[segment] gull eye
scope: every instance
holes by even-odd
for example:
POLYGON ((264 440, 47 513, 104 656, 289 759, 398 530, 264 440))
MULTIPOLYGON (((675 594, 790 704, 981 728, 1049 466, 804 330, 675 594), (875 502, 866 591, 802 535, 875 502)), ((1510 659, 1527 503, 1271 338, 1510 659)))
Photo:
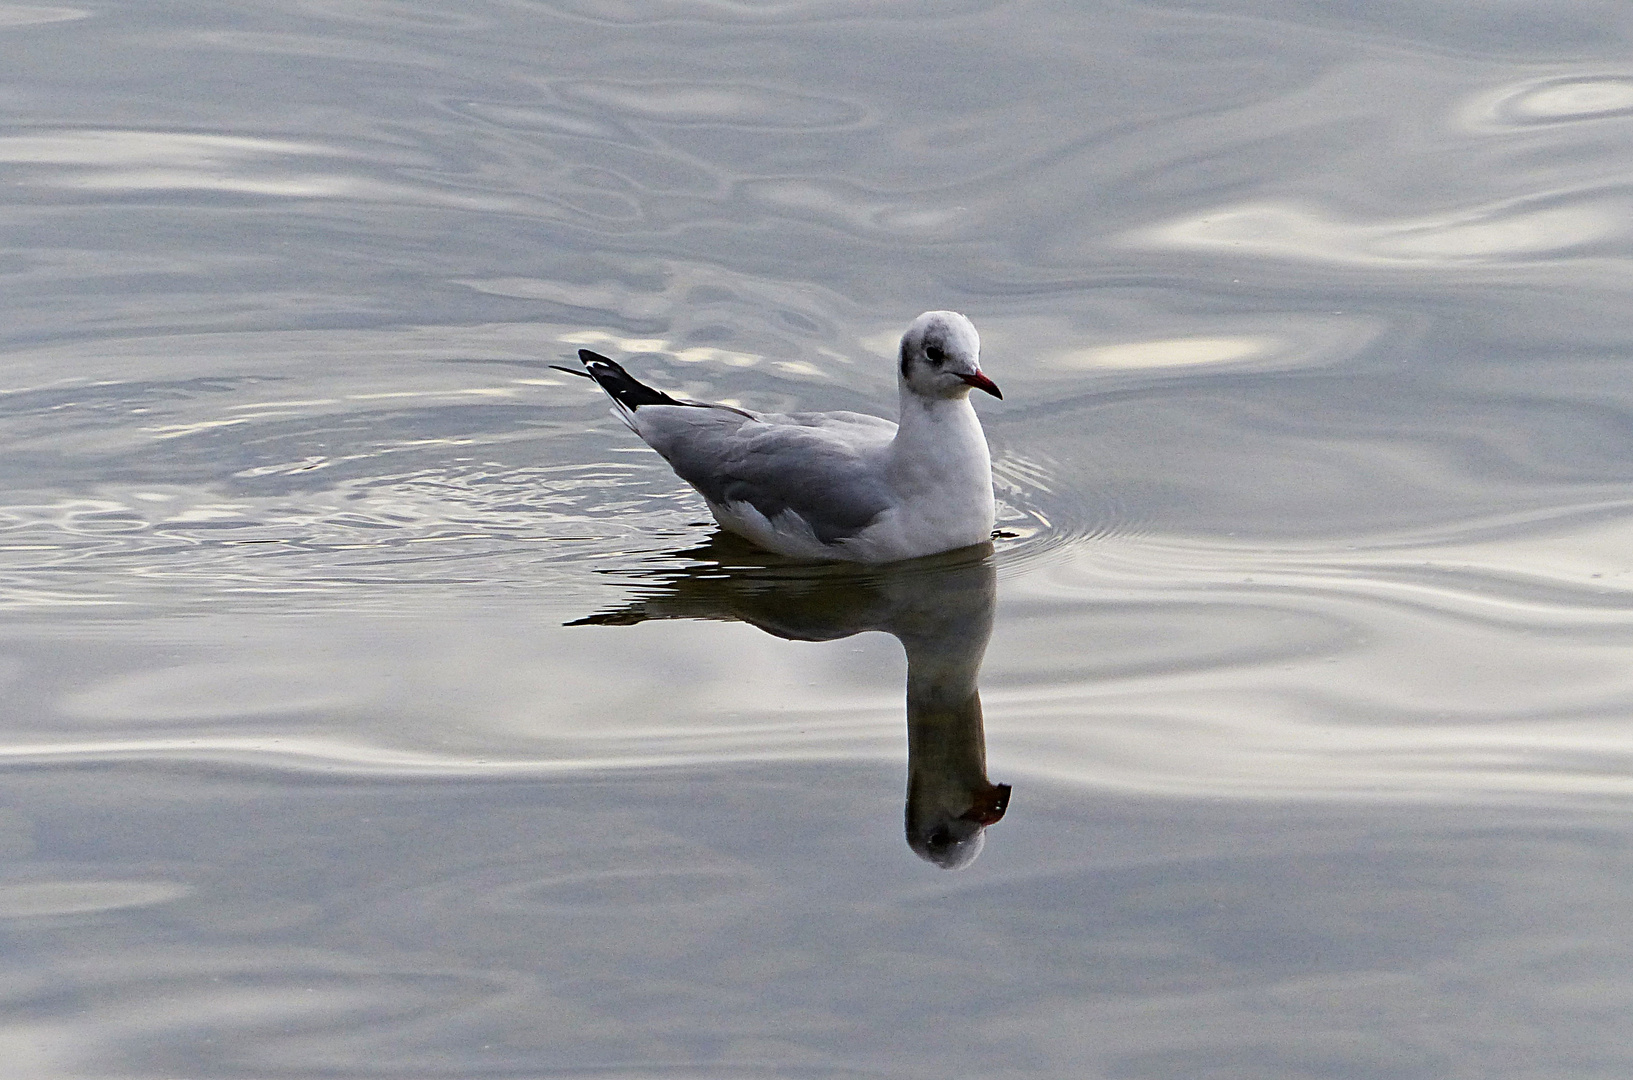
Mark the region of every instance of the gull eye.
POLYGON ((938 345, 926 345, 924 351, 925 356, 932 364, 937 365, 941 364, 945 358, 943 351, 938 345))

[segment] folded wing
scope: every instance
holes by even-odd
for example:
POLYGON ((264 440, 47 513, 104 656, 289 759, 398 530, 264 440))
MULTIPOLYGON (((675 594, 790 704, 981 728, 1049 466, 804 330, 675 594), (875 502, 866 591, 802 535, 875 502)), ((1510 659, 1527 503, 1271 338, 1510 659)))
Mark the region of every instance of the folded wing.
POLYGON ((850 413, 808 414, 750 414, 722 407, 653 404, 640 407, 634 418, 637 433, 672 464, 675 472, 718 507, 748 504, 771 521, 788 512, 800 516, 821 543, 830 544, 860 532, 893 503, 879 461, 894 435, 895 425, 882 419, 850 413))

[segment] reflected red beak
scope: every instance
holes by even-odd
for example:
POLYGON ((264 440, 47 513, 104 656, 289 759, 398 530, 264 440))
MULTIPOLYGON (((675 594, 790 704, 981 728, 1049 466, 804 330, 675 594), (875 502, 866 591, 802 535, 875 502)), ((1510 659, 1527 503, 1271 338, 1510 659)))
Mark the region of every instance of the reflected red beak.
POLYGON ((977 372, 973 374, 960 374, 960 378, 974 388, 982 390, 1001 400, 1003 396, 998 386, 982 373, 977 372))
POLYGON ((1012 789, 1008 784, 990 785, 985 791, 978 793, 970 809, 961 815, 961 818, 986 826, 993 824, 1002 819, 1007 809, 1012 789))

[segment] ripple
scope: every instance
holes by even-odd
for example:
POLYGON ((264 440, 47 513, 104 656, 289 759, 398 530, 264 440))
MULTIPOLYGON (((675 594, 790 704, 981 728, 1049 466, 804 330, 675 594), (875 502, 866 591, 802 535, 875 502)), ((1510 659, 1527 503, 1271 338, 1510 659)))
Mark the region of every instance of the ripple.
POLYGON ((544 880, 516 885, 505 891, 504 896, 509 902, 527 905, 608 908, 667 906, 682 904, 718 904, 722 898, 746 892, 754 883, 753 877, 745 872, 644 866, 621 870, 561 875, 544 880))
POLYGON ((916 200, 887 196, 854 184, 828 180, 778 179, 744 181, 737 186, 738 193, 779 217, 809 218, 861 235, 884 235, 903 234, 927 238, 952 238, 967 228, 974 216, 969 207, 922 199, 916 200))
POLYGON ((1230 364, 1263 358, 1281 351, 1282 344, 1276 337, 1258 336, 1177 338, 1101 346, 1070 353, 1056 360, 1064 366, 1124 370, 1230 364))
POLYGON ((797 129, 826 128, 855 124, 866 112, 852 103, 833 98, 804 95, 759 86, 719 83, 585 81, 555 83, 561 96, 598 108, 648 121, 680 125, 719 125, 748 128, 797 129))
POLYGON ((474 12, 448 9, 428 9, 421 5, 392 0, 296 0, 295 8, 307 16, 324 20, 351 23, 389 29, 408 28, 450 32, 479 32, 491 27, 491 21, 474 12))
POLYGON ((1130 341, 1116 341, 1044 353, 1040 360, 1045 371, 1093 372, 1102 374, 1191 375, 1202 369, 1241 371, 1282 371, 1332 365, 1353 358, 1384 332, 1385 327, 1376 321, 1334 315, 1316 319, 1300 313, 1277 313, 1256 321, 1263 324, 1213 333, 1130 341))
POLYGON ((209 49, 238 51, 267 56, 290 56, 322 60, 391 64, 435 70, 445 66, 442 58, 435 53, 357 36, 345 38, 330 34, 314 34, 272 31, 197 29, 186 36, 209 49))
POLYGON ((1091 786, 1190 796, 1585 805, 1633 799, 1633 736, 1623 719, 1633 697, 1633 579, 1608 582, 1591 567, 1621 566, 1633 525, 1626 514, 1590 527, 1473 538, 1401 539, 1347 552, 1308 547, 1120 536, 1085 544, 1009 585, 1010 602, 1070 603, 1015 626, 1019 657, 989 659, 985 704, 1011 734, 1007 752, 998 738, 993 753, 1009 770, 1022 769, 1091 786), (1075 660, 1043 643, 1075 626, 1085 654, 1075 660), (995 684, 994 673, 1020 661, 1025 678, 995 684), (1102 613, 1098 621, 1076 613, 1085 602, 1102 613))
MULTIPOLYGON (((651 320, 671 314, 675 301, 663 294, 643 292, 610 282, 582 283, 547 279, 509 277, 489 279, 464 279, 453 282, 488 295, 544 301, 566 307, 606 313, 621 321, 651 320)), ((668 341, 653 342, 651 338, 632 342, 634 346, 660 346, 628 348, 623 340, 611 334, 589 331, 562 336, 557 340, 576 345, 604 344, 630 352, 665 351, 668 341)))
POLYGON ((628 141, 631 137, 624 128, 588 111, 572 111, 530 103, 494 101, 448 102, 449 109, 462 115, 474 117, 513 130, 530 130, 617 143, 628 141))
POLYGON ((1121 240, 1127 246, 1389 268, 1430 268, 1517 265, 1568 258, 1593 245, 1626 240, 1632 199, 1624 189, 1610 188, 1509 200, 1435 215, 1370 222, 1347 221, 1323 209, 1287 203, 1255 203, 1226 207, 1129 234, 1121 240))
POLYGON ((113 131, 71 131, 0 138, 0 162, 33 167, 32 175, 24 183, 97 191, 178 190, 232 191, 249 194, 305 198, 333 197, 361 193, 365 185, 358 180, 333 173, 274 174, 275 162, 324 157, 338 158, 349 155, 310 143, 229 135, 117 130, 113 131), (44 175, 40 170, 52 166, 58 171, 44 175))
MULTIPOLYGON (((240 135, 146 130, 81 130, 77 129, 0 137, 0 162, 17 166, 17 185, 94 192, 208 191, 296 199, 348 199, 375 202, 440 205, 465 209, 511 212, 523 207, 543 206, 511 198, 442 189, 433 185, 380 179, 366 173, 387 163, 360 152, 311 142, 240 135)), ((401 157, 401 150, 376 148, 375 152, 401 157)))
POLYGON ((328 669, 316 662, 281 664, 242 662, 173 666, 112 679, 76 692, 60 702, 61 713, 72 718, 109 722, 190 723, 231 718, 249 718, 335 711, 362 699, 368 689, 356 687, 356 678, 340 668, 328 669))
MULTIPOLYGON (((644 25, 677 22, 779 24, 860 18, 872 21, 893 19, 917 20, 925 13, 921 0, 730 0, 664 0, 656 5, 646 0, 551 0, 550 9, 593 22, 615 25, 644 25)), ((995 6, 994 0, 941 0, 933 9, 937 19, 985 10, 995 6)))
MULTIPOLYGON (((1043 776, 1084 788, 1200 798, 1624 807, 1633 799, 1633 650, 1633 514, 1619 513, 1381 540, 1347 552, 1327 545, 1198 539, 1137 533, 1128 521, 1053 527, 1006 552, 1005 617, 981 677, 992 766, 1007 776, 1043 776)), ((900 753, 899 657, 884 643, 857 646, 877 655, 877 685, 831 649, 777 640, 739 623, 657 623, 642 627, 529 625, 527 604, 497 614, 490 632, 426 630, 417 638, 361 621, 353 605, 328 622, 303 621, 294 640, 234 641, 241 663, 172 665, 125 694, 118 679, 90 680, 101 712, 178 717, 172 729, 146 737, 58 738, 47 732, 0 747, 0 762, 23 769, 134 761, 172 761, 212 769, 331 777, 511 779, 704 764, 831 760, 894 760, 900 753), (328 690, 336 733, 312 733, 307 717, 278 720, 255 700, 290 693, 277 671, 334 648, 350 658, 344 668, 311 662, 312 687, 328 690), (216 688, 254 722, 244 732, 190 731, 216 688), (605 679, 607 649, 617 649, 620 679, 605 679), (448 701, 477 722, 450 728, 448 701)), ((560 880, 527 882, 512 903, 591 907, 623 886, 597 866, 560 880)), ((683 875, 639 903, 685 903, 690 891, 722 886, 683 875)), ((219 631, 202 624, 188 649, 209 654, 219 631)), ((16 691, 25 701, 39 698, 32 666, 16 691)), ((86 657, 107 650, 100 637, 85 644, 86 657)), ((79 688, 57 714, 71 719, 79 688)), ((469 616, 444 610, 450 628, 469 616)))
POLYGON ((0 745, 0 766, 26 768, 97 763, 161 761, 212 765, 226 769, 334 778, 510 780, 682 766, 828 760, 893 760, 898 754, 900 699, 860 715, 853 702, 848 710, 812 701, 803 710, 780 709, 789 719, 769 724, 716 714, 695 718, 695 727, 676 731, 676 724, 654 724, 609 731, 594 704, 580 701, 571 722, 578 730, 555 741, 551 754, 531 754, 493 745, 476 752, 406 749, 386 744, 394 733, 380 731, 380 742, 290 734, 78 740, 0 745))
POLYGON ((1069 504, 1057 493, 1059 465, 1050 459, 1018 452, 1006 446, 993 457, 993 479, 998 498, 996 549, 1005 577, 1035 568, 1099 538, 1140 533, 1144 526, 1125 501, 1104 491, 1069 504))
MULTIPOLYGON (((89 603, 124 604, 168 598, 208 605, 276 596, 320 606, 348 602, 369 607, 406 602, 408 595, 382 591, 380 586, 482 588, 564 581, 549 566, 582 568, 599 560, 669 550, 709 531, 699 525, 701 511, 661 464, 636 458, 604 465, 522 466, 509 470, 473 463, 342 481, 317 492, 241 492, 228 498, 215 491, 174 486, 164 490, 104 491, 104 498, 0 507, 0 606, 12 609, 89 603)), ((249 470, 245 484, 328 474, 330 463, 306 459, 249 470)), ((578 589, 593 590, 595 583, 580 580, 578 589)))
POLYGON ((0 8, 0 30, 89 18, 93 12, 74 8, 30 5, 8 5, 0 8))
POLYGON ((1507 87, 1477 97, 1462 110, 1463 122, 1470 127, 1523 127, 1633 116, 1633 75, 1599 75, 1559 77, 1507 87))
POLYGON ((202 168, 218 168, 252 158, 285 156, 342 155, 314 143, 228 135, 126 130, 86 130, 0 137, 0 163, 25 164, 126 166, 131 165, 171 165, 202 168))
POLYGON ((92 913, 161 904, 186 896, 192 891, 189 886, 176 883, 136 881, 45 881, 0 885, 0 918, 18 918, 92 913))
MULTIPOLYGON (((336 1045, 361 1029, 385 1030, 400 1038, 411 1037, 419 1025, 481 1008, 516 992, 520 980, 504 973, 450 971, 448 963, 398 971, 378 959, 351 958, 342 951, 317 947, 257 947, 234 943, 213 948, 188 942, 165 948, 134 942, 116 951, 58 950, 52 972, 16 969, 2 997, 11 1022, 0 1034, 7 1050, 32 1066, 28 1075, 238 1075, 275 1076, 296 1074, 289 1062, 290 1040, 333 1040, 336 1045), (90 1010, 62 1008, 65 999, 96 1003, 90 1010)), ((348 1065, 348 1075, 374 1074, 348 1065)), ((400 1067, 379 1074, 404 1075, 400 1067)))

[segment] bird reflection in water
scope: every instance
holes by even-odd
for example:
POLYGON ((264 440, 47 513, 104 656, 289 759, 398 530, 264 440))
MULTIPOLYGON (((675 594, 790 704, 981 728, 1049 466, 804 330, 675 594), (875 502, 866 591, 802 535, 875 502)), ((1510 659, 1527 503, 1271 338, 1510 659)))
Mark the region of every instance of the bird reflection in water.
POLYGON ((738 620, 788 640, 830 641, 873 630, 890 633, 902 643, 907 659, 906 700, 909 748, 906 829, 908 844, 919 856, 948 870, 968 866, 983 848, 985 828, 1004 817, 1011 786, 991 783, 986 775, 983 715, 976 681, 992 629, 997 585, 989 544, 887 566, 783 564, 724 533, 695 549, 681 553, 693 566, 652 572, 641 584, 644 595, 619 608, 568 625, 630 625, 650 619, 738 620))

